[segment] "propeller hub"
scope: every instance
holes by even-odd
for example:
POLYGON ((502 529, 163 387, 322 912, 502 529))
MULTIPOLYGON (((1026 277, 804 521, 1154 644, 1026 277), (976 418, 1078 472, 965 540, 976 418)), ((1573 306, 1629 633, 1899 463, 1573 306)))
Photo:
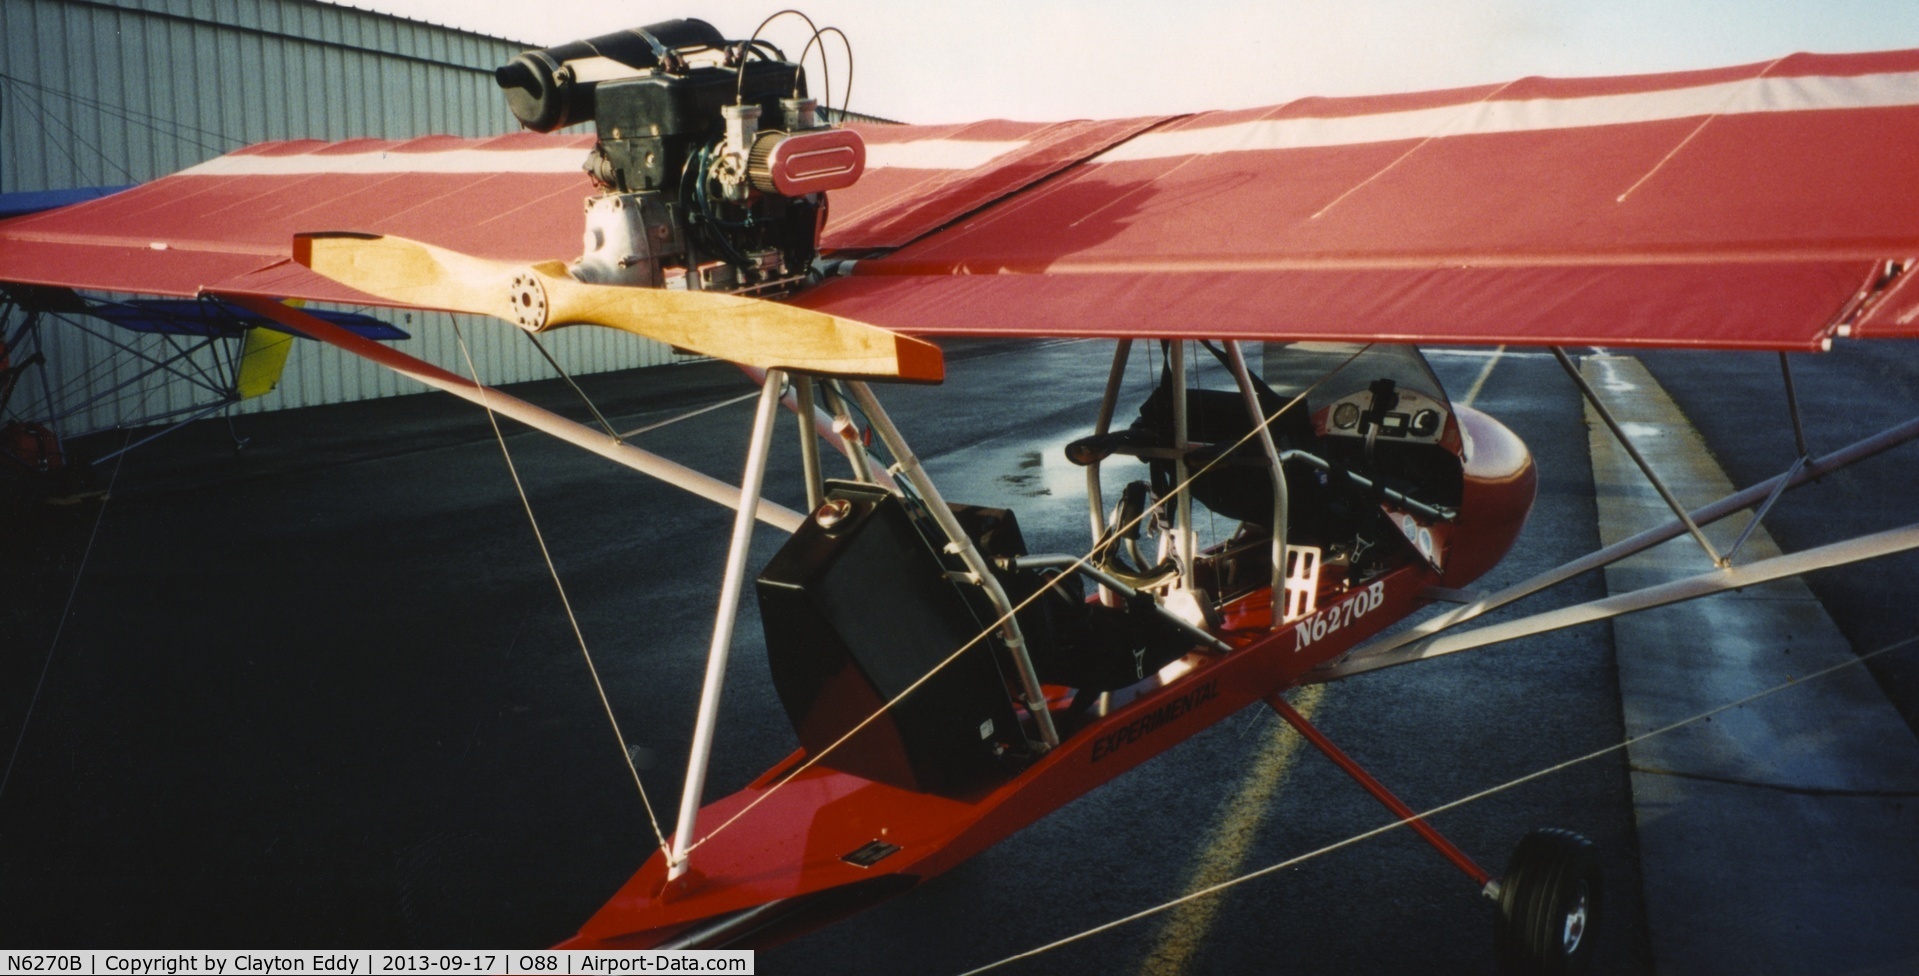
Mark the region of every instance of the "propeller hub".
POLYGON ((509 298, 516 324, 529 332, 540 332, 548 322, 548 302, 545 288, 538 276, 528 270, 515 274, 509 289, 509 298))

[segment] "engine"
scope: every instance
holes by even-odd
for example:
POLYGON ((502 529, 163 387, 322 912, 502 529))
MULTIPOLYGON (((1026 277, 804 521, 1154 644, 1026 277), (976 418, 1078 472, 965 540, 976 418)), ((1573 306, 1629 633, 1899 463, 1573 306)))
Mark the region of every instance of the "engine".
POLYGON ((804 68, 764 41, 727 41, 710 23, 686 18, 523 53, 494 74, 520 124, 541 133, 592 121, 598 140, 584 166, 599 192, 587 200, 583 254, 569 269, 575 278, 588 282, 759 294, 781 294, 806 280, 826 217, 826 192, 854 184, 864 168, 865 150, 858 133, 822 123, 815 100, 807 96, 804 68))

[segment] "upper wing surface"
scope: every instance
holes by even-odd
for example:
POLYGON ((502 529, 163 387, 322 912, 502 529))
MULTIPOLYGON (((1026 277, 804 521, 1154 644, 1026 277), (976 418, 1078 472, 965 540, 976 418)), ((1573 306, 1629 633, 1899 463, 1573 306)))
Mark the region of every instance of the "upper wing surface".
POLYGON ((1671 75, 1576 80, 1530 79, 1472 89, 1388 97, 1303 100, 1265 110, 1203 113, 1167 121, 1050 179, 807 294, 803 302, 906 331, 939 334, 1194 335, 1266 338, 1814 348, 1842 324, 1858 335, 1918 335, 1919 288, 1897 288, 1860 310, 1853 301, 1884 276, 1884 264, 1919 256, 1919 51, 1869 55, 1795 56, 1767 64, 1671 75))
MULTIPOLYGON (((856 186, 833 193, 824 246, 858 259, 850 276, 827 281, 798 302, 912 334, 1079 335, 1815 348, 1833 334, 1919 336, 1919 292, 1899 270, 1919 255, 1919 51, 1837 56, 1798 55, 1759 65, 1667 75, 1568 80, 1534 78, 1478 88, 1382 97, 1301 100, 1273 108, 1120 121, 865 127, 869 170, 856 186)), ((248 148, 132 190, 62 210, 0 222, 0 281, 187 296, 203 289, 362 303, 369 300, 288 261, 292 233, 340 229, 403 236, 498 260, 533 261, 579 254, 582 199, 592 191, 579 167, 592 137, 519 135, 490 139, 273 143, 248 148)))
MULTIPOLYGON (((411 238, 488 259, 527 262, 571 258, 581 252, 582 202, 593 190, 582 169, 593 136, 520 134, 490 139, 431 137, 409 140, 294 141, 255 145, 103 199, 0 223, 0 280, 92 290, 187 296, 206 290, 374 304, 381 302, 325 279, 291 262, 291 238, 298 232, 346 230, 411 238)), ((867 173, 853 189, 834 194, 825 247, 867 250, 896 248, 1115 145, 1159 120, 1144 119, 1097 122, 1031 123, 996 121, 950 126, 862 126, 869 148, 867 173)))

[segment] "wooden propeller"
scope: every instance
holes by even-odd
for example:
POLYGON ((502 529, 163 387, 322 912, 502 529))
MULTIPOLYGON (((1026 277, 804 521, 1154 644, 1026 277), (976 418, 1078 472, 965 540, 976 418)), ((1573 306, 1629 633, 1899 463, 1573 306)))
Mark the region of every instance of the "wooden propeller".
POLYGON ((719 293, 583 283, 571 277, 560 260, 523 265, 480 258, 399 237, 337 232, 296 234, 293 259, 319 274, 370 295, 411 306, 495 316, 535 333, 570 325, 591 324, 630 332, 684 349, 746 365, 831 375, 939 382, 943 377, 943 358, 937 346, 861 322, 770 301, 719 293))

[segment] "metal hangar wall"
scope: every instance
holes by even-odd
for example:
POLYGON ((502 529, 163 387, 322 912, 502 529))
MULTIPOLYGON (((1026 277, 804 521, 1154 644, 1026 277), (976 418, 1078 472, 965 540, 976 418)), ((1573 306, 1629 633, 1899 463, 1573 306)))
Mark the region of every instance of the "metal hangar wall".
MULTIPOLYGON (((405 138, 433 134, 488 136, 518 130, 492 79, 493 69, 533 45, 311 0, 3 0, 0 4, 0 193, 123 187, 163 176, 248 144, 279 139, 405 138)), ((46 364, 22 373, 8 415, 55 419, 64 437, 191 414, 207 394, 184 378, 128 356, 114 344, 162 346, 170 337, 136 335, 98 322, 44 321, 37 333, 46 364)), ((233 412, 252 412, 419 392, 420 386, 327 346, 297 341, 275 392, 230 405, 233 412)), ((586 373, 668 363, 682 359, 663 344, 602 330, 567 330, 542 340, 567 372, 586 373)), ((553 369, 511 326, 462 316, 461 325, 486 381, 497 384, 550 377, 553 369)), ((412 334, 397 347, 462 373, 466 371, 448 314, 367 310, 412 334)), ((0 324, 10 338, 21 321, 17 314, 0 324)))

